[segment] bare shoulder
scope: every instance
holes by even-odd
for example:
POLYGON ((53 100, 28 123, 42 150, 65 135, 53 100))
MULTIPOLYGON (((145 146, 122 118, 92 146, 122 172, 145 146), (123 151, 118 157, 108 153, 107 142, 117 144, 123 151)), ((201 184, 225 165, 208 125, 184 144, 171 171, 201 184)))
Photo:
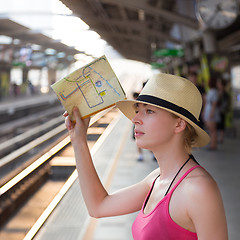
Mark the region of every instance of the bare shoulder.
POLYGON ((197 168, 189 174, 186 178, 182 188, 186 197, 185 201, 187 213, 194 225, 200 239, 227 239, 227 228, 225 212, 223 203, 220 191, 216 182, 213 178, 205 169, 201 168, 197 168))
POLYGON ((197 168, 193 171, 186 177, 184 185, 184 190, 185 192, 191 199, 197 197, 197 198, 202 197, 207 198, 214 194, 218 194, 219 193, 219 189, 217 184, 213 177, 203 168, 197 168))
POLYGON ((149 187, 151 187, 155 179, 159 176, 160 172, 160 169, 158 168, 154 170, 148 175, 143 179, 143 182, 149 187))

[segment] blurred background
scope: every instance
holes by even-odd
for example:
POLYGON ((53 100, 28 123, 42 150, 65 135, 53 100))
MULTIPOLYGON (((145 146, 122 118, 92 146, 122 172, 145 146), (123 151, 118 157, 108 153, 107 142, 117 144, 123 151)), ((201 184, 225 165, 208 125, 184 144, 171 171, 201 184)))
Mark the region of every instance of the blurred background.
MULTIPOLYGON (((221 115, 221 122, 216 122, 214 133, 209 130, 207 121, 201 120, 202 127, 213 136, 217 135, 215 149, 205 149, 196 153, 197 158, 213 175, 220 187, 226 209, 230 240, 239 240, 240 206, 239 156, 240 104, 240 0, 85 0, 0 0, 0 188, 0 239, 32 239, 40 231, 40 235, 37 239, 84 239, 103 240, 131 239, 131 225, 133 217, 120 220, 98 221, 98 227, 89 219, 78 187, 75 183, 76 174, 71 178, 75 168, 74 158, 62 115, 64 109, 49 86, 72 72, 99 57, 105 55, 126 92, 128 99, 137 96, 143 85, 154 73, 161 72, 174 74, 188 78, 197 86, 202 95, 204 105, 211 89, 217 92, 218 98, 216 105, 221 115), (45 216, 40 224, 36 221, 52 204, 56 205, 45 216), (61 201, 58 211, 53 211, 61 201), (61 199, 56 203, 52 203, 55 198, 61 199), (52 219, 46 220, 54 212, 52 219), (92 233, 91 237, 86 233, 92 233)), ((113 183, 113 188, 124 183, 128 185, 140 179, 157 166, 152 154, 137 149, 132 138, 132 126, 120 119, 116 127, 119 131, 105 149, 112 149, 112 154, 119 151, 118 143, 122 138, 122 129, 129 125, 127 143, 129 149, 124 149, 122 159, 126 161, 116 168, 116 179, 113 183)), ((118 112, 114 110, 94 118, 88 138, 90 146, 94 146, 106 128, 119 118, 118 112)), ((105 157, 97 167, 101 176, 108 176, 106 170, 112 169, 105 157)))
POLYGON ((121 74, 130 70, 135 72, 143 80, 148 78, 151 70, 150 66, 146 63, 133 61, 123 62, 124 57, 119 53, 96 32, 92 29, 60 1, 56 0, 31 1, 29 0, 18 1, 12 0, 8 2, 0 0, 0 57, 0 80, 1 82, 0 101, 29 94, 46 93, 50 91, 49 86, 57 80, 62 78, 74 70, 83 65, 104 54, 111 60, 111 64, 117 74, 121 74))

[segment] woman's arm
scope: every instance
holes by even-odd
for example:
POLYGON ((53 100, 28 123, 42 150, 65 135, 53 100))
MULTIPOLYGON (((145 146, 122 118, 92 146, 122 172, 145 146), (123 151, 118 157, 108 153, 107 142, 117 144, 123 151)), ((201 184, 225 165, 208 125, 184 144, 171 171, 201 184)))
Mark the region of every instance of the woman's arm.
POLYGON ((108 193, 102 184, 99 178, 93 163, 87 143, 87 129, 89 125, 89 119, 82 120, 79 112, 77 108, 73 108, 73 113, 76 120, 75 124, 71 121, 67 113, 63 114, 66 118, 65 123, 69 133, 74 150, 79 181, 83 197, 90 215, 94 217, 99 217, 119 215, 130 213, 136 211, 140 209, 143 202, 149 189, 150 182, 155 174, 151 174, 146 178, 142 181, 130 187, 121 190, 113 194, 108 194, 108 193))
POLYGON ((210 118, 212 120, 214 120, 214 116, 217 106, 217 102, 213 102, 211 107, 210 118))
POLYGON ((219 98, 217 90, 213 90, 215 91, 212 91, 211 98, 211 106, 210 119, 213 120, 214 120, 214 117, 216 109, 218 104, 218 100, 219 98))

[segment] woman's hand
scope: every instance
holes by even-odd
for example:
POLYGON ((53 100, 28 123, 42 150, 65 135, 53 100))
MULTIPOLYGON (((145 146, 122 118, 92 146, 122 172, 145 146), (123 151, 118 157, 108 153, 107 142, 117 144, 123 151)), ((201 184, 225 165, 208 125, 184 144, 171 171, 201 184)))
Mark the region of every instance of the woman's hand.
POLYGON ((73 112, 74 118, 77 120, 73 121, 71 120, 69 115, 66 111, 63 115, 65 118, 65 124, 70 136, 72 144, 76 143, 80 141, 86 141, 87 132, 88 126, 89 128, 90 117, 89 117, 85 119, 81 119, 80 113, 78 108, 76 107, 73 108, 73 112))

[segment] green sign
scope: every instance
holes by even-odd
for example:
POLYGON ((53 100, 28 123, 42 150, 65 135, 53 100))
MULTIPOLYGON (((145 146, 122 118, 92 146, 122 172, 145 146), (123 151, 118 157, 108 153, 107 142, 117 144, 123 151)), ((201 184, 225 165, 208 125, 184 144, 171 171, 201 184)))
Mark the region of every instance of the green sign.
POLYGON ((13 61, 12 64, 12 66, 17 67, 26 67, 26 64, 22 62, 17 61, 13 61))
POLYGON ((173 56, 177 57, 181 57, 185 54, 184 53, 182 49, 158 49, 154 51, 154 56, 158 57, 173 56))
POLYGON ((152 69, 156 69, 165 67, 165 64, 163 63, 153 63, 155 62, 151 63, 152 69))

